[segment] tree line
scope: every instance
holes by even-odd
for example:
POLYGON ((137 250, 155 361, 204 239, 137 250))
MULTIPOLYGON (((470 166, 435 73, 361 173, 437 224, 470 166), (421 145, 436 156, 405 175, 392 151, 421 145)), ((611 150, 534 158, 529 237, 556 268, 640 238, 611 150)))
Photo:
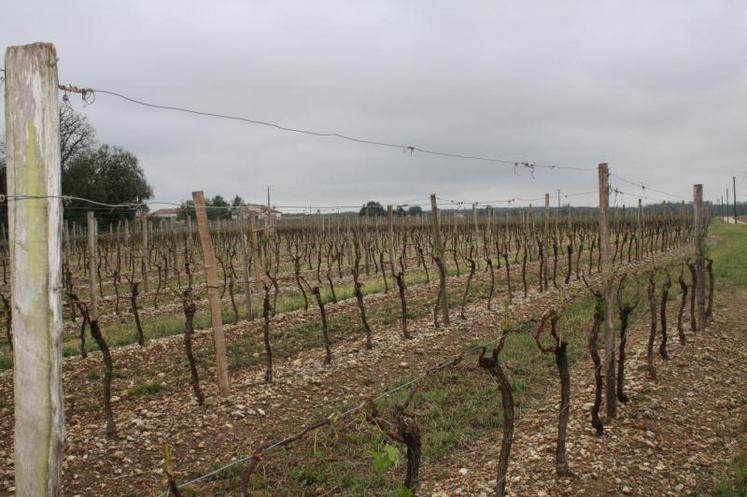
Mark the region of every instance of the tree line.
MULTIPOLYGON (((60 122, 60 147, 62 195, 80 197, 108 204, 122 204, 142 202, 153 197, 153 191, 135 155, 121 147, 99 143, 96 138, 96 131, 84 115, 77 112, 70 106, 63 102, 59 106, 60 122)), ((93 207, 90 203, 72 199, 65 205, 64 216, 66 220, 81 222, 85 220, 86 211, 93 207)), ((99 218, 103 218, 110 222, 134 218, 137 210, 119 208, 102 211, 97 207, 99 218)), ((0 140, 0 194, 7 194, 7 172, 5 156, 5 143, 0 140)), ((7 224, 7 209, 3 208, 0 212, 0 222, 7 224)))

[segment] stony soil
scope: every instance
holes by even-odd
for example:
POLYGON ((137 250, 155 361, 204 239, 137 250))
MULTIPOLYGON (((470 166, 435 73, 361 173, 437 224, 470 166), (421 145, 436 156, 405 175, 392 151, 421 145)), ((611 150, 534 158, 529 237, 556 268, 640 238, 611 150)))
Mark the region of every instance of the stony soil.
MULTIPOLYGON (((721 472, 732 458, 747 446, 747 427, 743 411, 747 397, 747 291, 734 295, 722 295, 717 300, 714 320, 705 332, 687 333, 688 343, 684 346, 675 340, 670 342, 668 362, 657 356, 658 382, 647 379, 645 346, 649 325, 644 318, 632 327, 626 389, 630 402, 620 405, 618 418, 605 422, 605 435, 597 437, 589 422, 593 386, 593 366, 590 359, 579 360, 572 366, 572 406, 568 437, 568 458, 574 477, 557 478, 554 469, 559 387, 553 386, 533 402, 533 408, 523 411, 516 425, 508 479, 508 493, 513 496, 688 496, 698 487, 707 489, 713 475, 721 472)), ((427 470, 421 493, 432 497, 493 495, 501 435, 499 431, 493 439, 479 441, 468 450, 456 452, 450 462, 427 470)), ((670 303, 670 313, 677 306, 670 303)))

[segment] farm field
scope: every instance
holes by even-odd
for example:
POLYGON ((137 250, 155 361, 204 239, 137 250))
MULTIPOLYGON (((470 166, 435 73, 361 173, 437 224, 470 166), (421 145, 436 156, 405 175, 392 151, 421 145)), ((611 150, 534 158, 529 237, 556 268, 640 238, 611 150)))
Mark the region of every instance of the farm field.
MULTIPOLYGON (((165 291, 157 309, 154 289, 140 295, 145 344, 139 347, 132 315, 117 309, 115 283, 104 285, 100 323, 112 346, 112 406, 116 435, 107 438, 101 399, 102 371, 100 354, 87 343, 88 358, 79 357, 78 323, 67 322, 65 375, 68 440, 64 484, 70 495, 151 495, 167 489, 163 465, 163 443, 173 448, 174 479, 181 484, 221 470, 181 489, 183 495, 239 495, 242 474, 254 449, 295 433, 314 422, 347 410, 418 378, 411 409, 422 434, 421 493, 426 494, 489 487, 497 455, 478 468, 466 463, 480 461, 473 450, 498 451, 502 422, 500 395, 494 381, 477 366, 478 344, 493 343, 505 328, 515 328, 501 354, 512 381, 518 415, 515 447, 508 488, 554 492, 578 481, 559 481, 556 490, 544 479, 528 478, 523 457, 535 464, 544 459, 535 457, 553 436, 557 409, 557 379, 551 355, 541 353, 531 336, 547 308, 561 309, 558 331, 567 343, 573 381, 568 455, 572 471, 592 475, 593 468, 583 471, 579 451, 615 436, 616 422, 627 423, 627 405, 620 419, 609 422, 607 438, 596 439, 587 418, 593 392, 585 385, 593 380, 587 346, 595 301, 576 274, 589 273, 589 285, 599 281, 593 231, 560 222, 556 236, 573 243, 570 272, 562 254, 546 267, 517 222, 480 225, 478 247, 494 247, 508 256, 512 291, 510 308, 505 266, 496 267, 493 280, 484 261, 482 271, 469 274, 475 248, 472 225, 455 223, 442 229, 446 247, 452 242, 456 256, 446 268, 452 324, 434 326, 434 303, 438 292, 436 264, 419 258, 419 245, 429 243, 429 229, 393 223, 400 268, 407 277, 407 339, 402 336, 401 301, 391 281, 384 283, 385 251, 387 229, 352 228, 353 235, 335 233, 338 246, 369 236, 371 253, 340 250, 340 258, 350 263, 336 265, 333 249, 327 264, 315 265, 314 245, 294 242, 317 237, 280 230, 275 240, 284 250, 267 250, 267 254, 287 253, 287 260, 264 261, 278 283, 277 316, 268 318, 273 380, 268 384, 261 308, 255 309, 255 321, 235 318, 228 289, 223 301, 232 394, 221 398, 215 386, 210 330, 198 330, 191 339, 205 405, 198 405, 190 385, 190 368, 183 350, 184 315, 176 293, 165 291), (318 308, 311 299, 307 311, 296 276, 323 285, 332 362, 326 365, 318 308), (351 277, 359 273, 374 347, 368 350, 351 277), (462 354, 461 361, 432 374, 427 371, 462 354), (547 267, 548 285, 540 290, 540 268, 547 267), (543 429, 522 427, 539 419, 544 412, 543 429), (527 433, 544 433, 544 441, 523 439, 527 433), (361 257, 371 258, 368 278, 361 257), (303 272, 298 262, 306 249, 303 272), (486 303, 492 285, 491 310, 486 303), (221 469, 237 457, 240 463, 221 469), (333 285, 338 302, 331 302, 333 285)), ((368 407, 344 417, 290 446, 266 453, 250 481, 250 495, 391 495, 402 492, 405 450, 366 414, 368 407)), ((686 233, 652 218, 639 243, 632 224, 618 222, 613 243, 620 273, 648 275, 655 266, 657 296, 668 272, 675 281, 692 249, 686 233)), ((714 328, 718 325, 726 294, 742 295, 743 269, 729 267, 746 245, 740 227, 713 224, 710 250, 717 284, 714 328)), ((632 316, 629 388, 637 397, 647 384, 638 370, 647 312, 642 304, 632 316)), ((11 441, 12 409, 11 371, 6 371, 0 398, 5 440, 11 441)), ((232 247, 236 245, 236 232, 225 226, 216 228, 217 251, 230 268, 232 247)), ((198 251, 188 238, 166 230, 150 241, 167 256, 176 239, 198 251)), ((377 409, 384 414, 410 396, 409 386, 376 399, 377 409)), ((81 246, 73 286, 85 295, 85 251, 81 246)), ((163 287, 184 285, 187 275, 158 270, 163 287)), ((683 489, 706 483, 707 470, 682 479, 683 489)), ((678 294, 673 286, 669 296, 670 324, 676 322, 678 294)), ((199 289, 199 257, 174 258, 178 264, 194 260, 194 287, 199 289)), ((632 478, 624 487, 642 496, 646 487, 632 478)), ((5 467, 4 490, 12 494, 12 467, 5 467)), ((670 368, 681 348, 670 337, 673 360, 661 367, 670 368)), ((535 474, 552 472, 552 459, 544 457, 545 468, 535 474)), ((126 251, 111 238, 109 252, 126 251)), ((196 296, 197 308, 205 314, 206 303, 196 296)), ((236 275, 226 270, 226 288, 236 275)), ((12 461, 12 452, 0 454, 3 461, 12 461)), ((234 301, 244 297, 237 283, 234 301)), ((634 286, 628 284, 623 294, 630 297, 634 286)), ((130 247, 133 259, 138 258, 135 242, 130 247)), ((262 296, 264 289, 255 286, 252 294, 262 296)), ((194 324, 208 321, 198 314, 194 324)), ((668 385, 662 369, 660 385, 668 385)))
POLYGON ((731 2, 652 4, 643 9, 606 3, 339 2, 101 2, 11 2, 0 17, 4 55, 0 68, 0 314, 0 497, 747 497, 747 212, 744 157, 747 7, 731 2))

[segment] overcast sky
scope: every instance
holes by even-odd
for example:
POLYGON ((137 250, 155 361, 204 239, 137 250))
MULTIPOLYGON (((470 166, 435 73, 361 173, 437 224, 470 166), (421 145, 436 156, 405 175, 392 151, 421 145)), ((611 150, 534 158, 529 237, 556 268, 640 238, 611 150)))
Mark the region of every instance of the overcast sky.
MULTIPOLYGON (((115 91, 150 102, 243 116, 294 127, 331 132, 458 153, 590 168, 607 161, 613 174, 690 199, 693 183, 703 182, 707 199, 719 199, 735 174, 742 194, 747 186, 747 5, 742 1, 601 2, 407 1, 334 1, 314 2, 248 1, 1 1, 0 6, 0 47, 47 40, 57 46, 60 82, 115 91)), ((438 157, 284 132, 250 124, 144 108, 101 94, 93 105, 72 104, 89 117, 101 142, 121 146, 137 155, 159 201, 185 200, 193 190, 262 202, 270 184, 275 205, 356 205, 368 201, 423 203, 432 191, 447 199, 473 201, 540 197, 546 192, 584 193, 596 189, 596 171, 538 170, 534 173, 499 164, 438 157)), ((574 204, 594 204, 595 194, 567 197, 574 204)), ((613 177, 612 185, 634 194, 642 191, 613 177)), ((635 203, 637 199, 623 195, 617 203, 635 203)))

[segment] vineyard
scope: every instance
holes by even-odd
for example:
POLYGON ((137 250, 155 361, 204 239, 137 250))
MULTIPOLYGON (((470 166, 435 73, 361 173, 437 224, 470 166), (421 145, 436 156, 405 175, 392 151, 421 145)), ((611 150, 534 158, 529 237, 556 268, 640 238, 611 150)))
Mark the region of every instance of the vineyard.
MULTIPOLYGON (((505 440, 512 438, 512 419, 522 402, 511 395, 551 376, 550 371, 535 371, 537 364, 558 363, 562 398, 556 469, 561 476, 571 473, 565 453, 570 361, 580 353, 590 353, 600 365, 591 422, 598 436, 603 434, 601 359, 598 345, 605 303, 598 288, 601 260, 596 216, 548 209, 511 211, 503 217, 473 213, 440 219, 438 231, 431 216, 346 219, 261 225, 254 218, 212 222, 209 227, 218 272, 217 294, 226 336, 230 395, 222 396, 214 379, 219 375, 209 332, 209 318, 203 249, 192 223, 124 224, 87 232, 79 226, 68 226, 64 251, 66 385, 68 426, 72 446, 65 467, 72 493, 95 493, 97 480, 105 488, 129 489, 133 495, 158 488, 167 477, 174 492, 238 494, 240 488, 270 491, 274 495, 316 495, 335 468, 327 468, 321 481, 313 481, 308 464, 288 465, 284 447, 297 443, 316 457, 342 450, 347 454, 344 464, 366 475, 377 464, 382 472, 341 482, 350 495, 395 484, 400 470, 405 488, 416 489, 421 462, 442 457, 470 433, 449 433, 455 415, 474 419, 476 433, 503 427, 505 440), (234 465, 178 490, 180 484, 211 472, 211 461, 227 461, 245 454, 234 465), (163 476, 163 443, 173 448, 174 467, 163 476), (479 364, 494 380, 463 369, 479 364), (405 461, 399 470, 385 471, 401 456, 405 461), (512 363, 510 377, 500 366, 512 363)), ((668 340, 684 343, 695 314, 694 266, 684 263, 692 254, 693 227, 691 215, 614 210, 610 241, 616 298, 614 313, 620 324, 617 399, 624 403, 625 330, 636 311, 651 310, 663 323, 651 322, 648 374, 656 379, 656 362, 667 357, 668 340), (685 296, 667 309, 673 282, 685 296), (676 326, 666 325, 667 312, 674 311, 676 326)), ((11 367, 9 341, 2 349, 4 366, 11 367)), ((502 473, 507 475, 510 446, 505 443, 502 473)), ((713 292, 709 290, 707 314, 711 313, 713 292)), ((92 210, 88 226, 97 226, 92 210)))
MULTIPOLYGON (((0 295, 5 336, 0 343, 0 490, 6 495, 69 495, 240 496, 589 495, 675 495, 696 491, 735 450, 740 428, 720 415, 739 412, 745 360, 737 330, 745 283, 743 225, 725 225, 703 198, 703 186, 694 184, 692 200, 646 205, 646 186, 611 175, 606 164, 573 172, 598 175, 595 207, 565 205, 551 208, 549 193, 530 200, 507 199, 505 208, 422 195, 409 213, 404 202, 383 210, 275 217, 269 203, 259 214, 244 205, 235 206, 230 219, 211 219, 203 191, 192 192, 193 205, 183 220, 159 221, 148 214, 148 203, 110 204, 59 194, 59 160, 37 160, 33 129, 57 126, 57 91, 80 96, 89 104, 94 90, 49 83, 45 70, 57 63, 24 63, 24 57, 54 57, 51 45, 20 46, 5 83, 7 93, 22 96, 8 104, 9 165, 22 164, 33 173, 8 168, 8 194, 2 198, 10 222, 0 244, 0 295), (18 90, 35 77, 49 95, 18 90), (85 223, 62 221, 65 210, 85 215, 85 223), (619 190, 619 182, 641 186, 642 195, 619 190), (620 457, 629 461, 622 469, 614 467, 620 457), (666 467, 686 459, 679 471, 666 467), (49 104, 55 112, 32 111, 49 104), (635 198, 637 207, 617 200, 635 198), (718 376, 725 366, 735 375, 718 376)), ((407 146, 405 151, 491 161, 407 146)), ((513 162, 534 176, 538 164, 513 162)))

